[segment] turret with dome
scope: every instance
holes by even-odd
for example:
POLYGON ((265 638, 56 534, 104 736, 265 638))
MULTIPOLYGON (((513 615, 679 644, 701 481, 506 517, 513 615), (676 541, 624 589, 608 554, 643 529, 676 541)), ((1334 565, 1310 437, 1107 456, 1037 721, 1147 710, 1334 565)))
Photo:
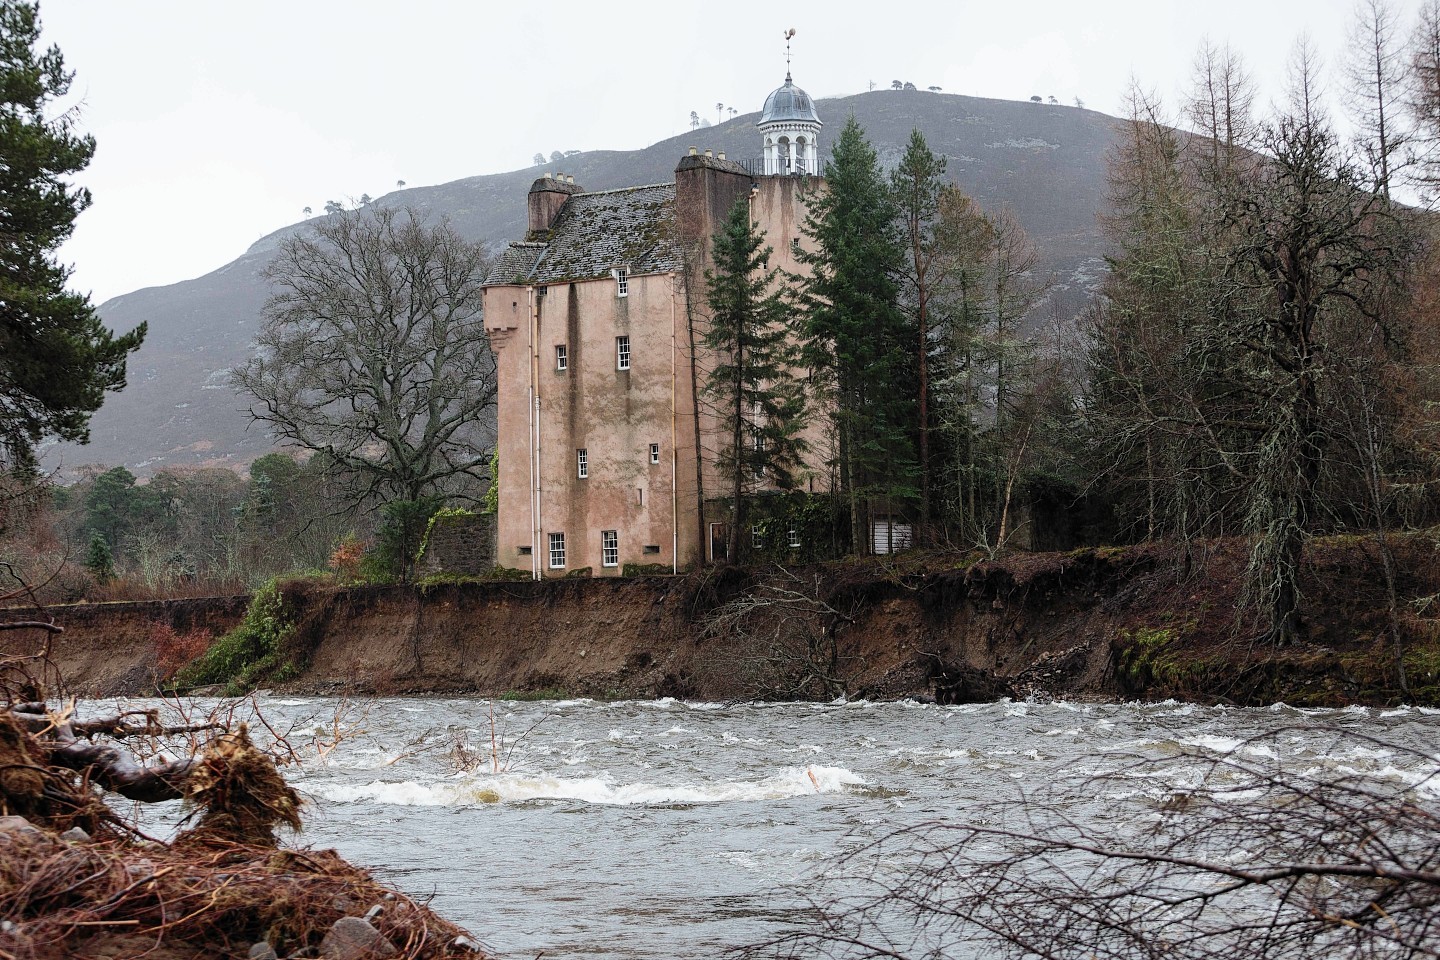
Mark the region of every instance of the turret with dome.
POLYGON ((787 72, 784 85, 771 92, 765 102, 758 125, 764 144, 764 172, 768 175, 801 174, 819 174, 818 137, 823 124, 819 118, 812 99, 806 92, 794 84, 789 69, 789 41, 794 35, 794 29, 787 31, 787 72))

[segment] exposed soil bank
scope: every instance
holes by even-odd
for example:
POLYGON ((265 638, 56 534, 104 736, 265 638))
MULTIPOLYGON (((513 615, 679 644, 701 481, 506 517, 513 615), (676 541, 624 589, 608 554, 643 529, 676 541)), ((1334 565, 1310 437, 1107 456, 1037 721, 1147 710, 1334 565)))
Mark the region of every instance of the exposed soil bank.
MULTIPOLYGON (((296 626, 286 654, 300 671, 291 688, 321 692, 502 694, 548 692, 569 696, 727 698, 754 696, 828 696, 841 687, 850 696, 881 698, 919 695, 954 701, 1040 694, 1070 697, 1178 698, 1242 704, 1440 704, 1440 624, 1423 600, 1440 592, 1440 570, 1433 538, 1412 536, 1394 542, 1399 573, 1394 618, 1376 545, 1357 537, 1319 541, 1309 549, 1304 581, 1307 638, 1280 650, 1255 639, 1259 631, 1236 611, 1247 550, 1239 541, 1193 546, 1188 561, 1172 547, 1096 548, 1061 554, 1015 555, 993 563, 955 554, 908 555, 899 563, 868 561, 811 568, 790 579, 773 571, 713 570, 681 578, 584 579, 444 585, 427 588, 292 586, 285 591, 296 626), (713 617, 722 608, 735 615, 717 628, 713 617), (772 602, 740 610, 762 595, 772 602)), ((104 694, 144 692, 155 674, 153 624, 168 621, 177 631, 201 625, 218 632, 239 622, 243 598, 53 608, 66 632, 55 639, 56 662, 75 689, 104 694)))

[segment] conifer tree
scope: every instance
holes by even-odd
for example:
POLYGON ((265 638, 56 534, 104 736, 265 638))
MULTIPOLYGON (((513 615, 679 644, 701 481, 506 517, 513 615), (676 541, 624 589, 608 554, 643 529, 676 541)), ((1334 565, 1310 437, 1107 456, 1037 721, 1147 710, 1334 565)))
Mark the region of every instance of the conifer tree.
POLYGON ((907 304, 915 326, 916 376, 915 382, 918 473, 920 486, 919 507, 919 526, 922 539, 928 537, 931 524, 932 490, 932 463, 930 443, 932 413, 930 364, 933 302, 940 294, 954 260, 937 241, 936 229, 942 197, 947 188, 944 178, 946 158, 933 154, 919 129, 912 132, 905 154, 890 178, 906 255, 906 268, 903 275, 906 284, 907 304))
POLYGON ((124 387, 126 357, 144 339, 144 324, 118 338, 105 328, 86 297, 65 289, 71 271, 55 261, 55 250, 70 236, 76 216, 91 203, 88 190, 68 184, 69 176, 87 167, 96 146, 92 137, 76 134, 72 110, 51 117, 50 106, 68 92, 73 74, 66 71, 59 48, 36 51, 40 30, 36 4, 0 0, 0 234, 5 238, 0 247, 0 460, 28 469, 33 463, 33 446, 46 436, 84 443, 91 414, 101 406, 106 391, 124 387))
POLYGON ((787 310, 777 290, 778 269, 768 269, 772 250, 751 223, 748 198, 739 199, 714 242, 714 269, 706 271, 707 297, 711 315, 702 343, 716 359, 703 388, 715 406, 721 429, 722 445, 716 461, 728 484, 732 507, 728 557, 739 558, 751 494, 767 483, 783 490, 795 487, 806 445, 801 435, 807 406, 802 388, 793 373, 795 361, 791 333, 786 323, 787 310))
POLYGON ((811 273, 800 279, 799 295, 806 318, 806 362, 828 389, 836 438, 836 486, 849 505, 852 550, 868 553, 871 514, 876 506, 907 511, 917 499, 916 398, 912 386, 917 369, 915 328, 898 306, 900 277, 904 266, 904 250, 899 236, 893 196, 878 165, 876 154, 852 115, 840 133, 826 168, 826 190, 812 202, 804 229, 817 249, 799 256, 811 273))
POLYGON ((114 578, 114 564, 113 553, 109 544, 104 535, 98 531, 92 531, 84 565, 90 572, 97 582, 103 584, 108 582, 114 578))

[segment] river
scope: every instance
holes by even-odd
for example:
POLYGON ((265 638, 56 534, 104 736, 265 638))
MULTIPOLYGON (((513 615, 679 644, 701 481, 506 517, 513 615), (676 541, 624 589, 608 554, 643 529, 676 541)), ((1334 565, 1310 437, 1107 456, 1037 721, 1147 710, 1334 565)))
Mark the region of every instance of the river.
MULTIPOLYGON (((1433 791, 1440 712, 1409 708, 1370 710, 1220 709, 1181 704, 999 703, 951 707, 906 703, 727 705, 676 702, 495 702, 477 699, 381 699, 364 702, 274 697, 261 699, 263 713, 305 761, 285 770, 311 804, 299 843, 333 848, 412 895, 432 896, 435 910, 466 927, 504 958, 709 958, 804 919, 807 892, 838 856, 904 826, 937 820, 961 822, 982 805, 1015 798, 1014 810, 1042 823, 1047 813, 1018 799, 1044 790, 1073 817, 1131 819, 1151 815, 1162 798, 1203 778, 1209 759, 1251 749, 1250 738, 1277 731, 1281 761, 1311 770, 1327 767, 1433 791), (1430 761, 1377 748, 1353 735, 1376 736, 1426 753, 1430 761), (1159 761, 1140 776, 1136 758, 1159 761)), ((160 816, 173 822, 180 814, 173 804, 160 816)))

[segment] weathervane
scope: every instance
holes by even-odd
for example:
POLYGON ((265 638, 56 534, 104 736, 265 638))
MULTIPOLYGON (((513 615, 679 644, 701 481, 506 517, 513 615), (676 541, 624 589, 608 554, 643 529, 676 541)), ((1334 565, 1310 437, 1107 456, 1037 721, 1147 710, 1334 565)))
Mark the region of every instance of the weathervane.
POLYGON ((791 72, 790 68, 791 62, 791 40, 796 34, 795 28, 789 28, 784 35, 786 43, 787 82, 791 82, 791 72))

